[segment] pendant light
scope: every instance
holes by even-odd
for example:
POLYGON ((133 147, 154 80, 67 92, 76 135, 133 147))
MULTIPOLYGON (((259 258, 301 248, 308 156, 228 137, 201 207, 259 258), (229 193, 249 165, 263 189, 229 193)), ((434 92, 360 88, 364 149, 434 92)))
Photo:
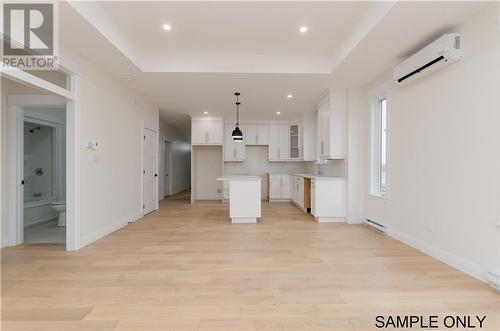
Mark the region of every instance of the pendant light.
POLYGON ((235 128, 232 132, 232 136, 233 142, 243 142, 243 134, 239 127, 239 105, 241 104, 239 101, 239 97, 240 93, 238 92, 235 93, 236 99, 237 119, 236 126, 235 128))

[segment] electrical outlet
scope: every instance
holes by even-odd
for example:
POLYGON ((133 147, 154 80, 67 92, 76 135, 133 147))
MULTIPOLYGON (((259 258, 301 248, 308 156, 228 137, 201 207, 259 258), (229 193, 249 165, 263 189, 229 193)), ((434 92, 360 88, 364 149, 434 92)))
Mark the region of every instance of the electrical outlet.
POLYGON ((430 233, 434 232, 434 227, 433 223, 427 223, 426 227, 427 231, 432 232, 430 233))

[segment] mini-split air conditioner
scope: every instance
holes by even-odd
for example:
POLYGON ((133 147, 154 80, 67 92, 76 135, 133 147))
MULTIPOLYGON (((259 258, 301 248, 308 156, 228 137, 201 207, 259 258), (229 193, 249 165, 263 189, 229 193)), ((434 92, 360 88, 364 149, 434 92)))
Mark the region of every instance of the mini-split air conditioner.
POLYGON ((463 54, 461 43, 462 35, 459 33, 450 33, 442 36, 408 58, 400 64, 394 68, 393 73, 394 82, 398 85, 402 85, 425 76, 461 59, 463 54))

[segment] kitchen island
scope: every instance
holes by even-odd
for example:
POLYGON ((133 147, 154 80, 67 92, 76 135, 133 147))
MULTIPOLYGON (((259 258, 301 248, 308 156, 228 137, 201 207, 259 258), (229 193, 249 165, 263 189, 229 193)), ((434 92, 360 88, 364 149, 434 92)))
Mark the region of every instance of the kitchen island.
POLYGON ((261 176, 237 175, 229 175, 217 178, 218 181, 225 181, 229 182, 229 215, 232 223, 257 223, 257 218, 261 217, 261 176))

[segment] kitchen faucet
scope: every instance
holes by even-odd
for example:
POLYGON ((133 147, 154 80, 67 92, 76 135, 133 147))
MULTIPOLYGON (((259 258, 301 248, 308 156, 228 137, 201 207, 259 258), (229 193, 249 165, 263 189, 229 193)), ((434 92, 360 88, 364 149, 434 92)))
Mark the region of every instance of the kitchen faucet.
POLYGON ((327 164, 327 160, 316 159, 314 162, 315 165, 317 165, 318 171, 318 175, 322 176, 321 175, 321 165, 325 165, 327 164))

